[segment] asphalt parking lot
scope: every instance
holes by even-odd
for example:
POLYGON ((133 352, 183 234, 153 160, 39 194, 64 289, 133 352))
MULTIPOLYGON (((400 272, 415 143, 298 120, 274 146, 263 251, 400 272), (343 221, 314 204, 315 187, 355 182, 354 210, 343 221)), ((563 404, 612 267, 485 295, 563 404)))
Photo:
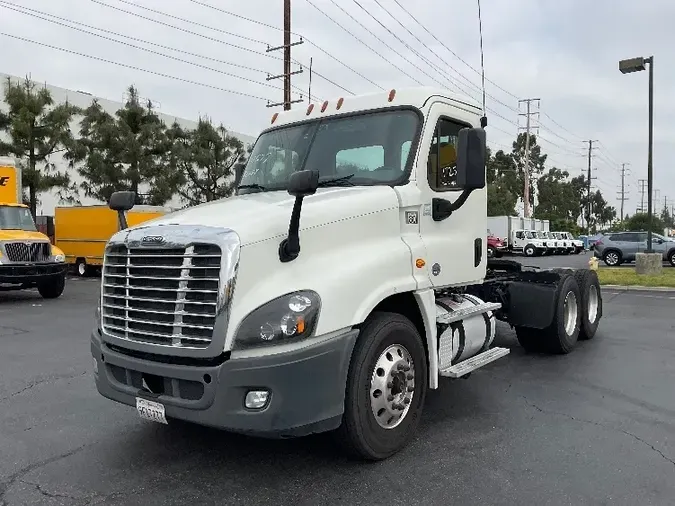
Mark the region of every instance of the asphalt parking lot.
MULTIPOLYGON (((583 343, 568 356, 525 355, 507 326, 499 326, 498 344, 512 348, 512 354, 463 380, 443 381, 439 390, 430 392, 417 439, 405 450, 385 463, 365 464, 344 459, 326 435, 286 441, 259 440, 183 424, 164 426, 141 421, 134 410, 99 397, 92 378, 89 338, 98 286, 95 279, 72 279, 60 300, 44 301, 34 292, 0 292, 0 505, 283 505, 478 504, 501 505, 671 505, 675 503, 675 317, 675 293, 605 292, 604 317, 595 340, 583 343)), ((571 258, 586 265, 589 254, 571 258)), ((550 262, 562 257, 536 258, 534 262, 550 262)))

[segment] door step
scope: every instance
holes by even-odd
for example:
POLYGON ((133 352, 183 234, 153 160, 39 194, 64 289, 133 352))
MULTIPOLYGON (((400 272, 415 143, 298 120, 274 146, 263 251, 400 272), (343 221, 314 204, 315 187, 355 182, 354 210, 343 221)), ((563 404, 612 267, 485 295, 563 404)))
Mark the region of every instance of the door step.
POLYGON ((510 352, 509 348, 496 347, 447 368, 439 371, 439 376, 454 378, 459 378, 502 357, 507 356, 510 352))
POLYGON ((473 315, 485 313, 489 311, 494 311, 501 308, 501 303, 487 303, 483 303, 473 306, 451 311, 437 316, 436 321, 440 324, 449 324, 466 318, 473 315))

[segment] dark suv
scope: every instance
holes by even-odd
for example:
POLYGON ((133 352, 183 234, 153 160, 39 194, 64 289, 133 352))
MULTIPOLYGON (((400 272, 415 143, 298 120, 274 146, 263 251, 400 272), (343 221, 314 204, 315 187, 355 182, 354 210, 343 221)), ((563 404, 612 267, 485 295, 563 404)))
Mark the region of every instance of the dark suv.
MULTIPOLYGON (((622 263, 634 261, 637 253, 647 251, 647 232, 642 231, 638 232, 630 232, 626 231, 613 233, 601 236, 594 244, 594 256, 600 258, 609 266, 617 266, 622 263)), ((662 254, 664 260, 668 261, 671 265, 675 266, 675 241, 660 235, 652 233, 652 247, 654 252, 662 254)))

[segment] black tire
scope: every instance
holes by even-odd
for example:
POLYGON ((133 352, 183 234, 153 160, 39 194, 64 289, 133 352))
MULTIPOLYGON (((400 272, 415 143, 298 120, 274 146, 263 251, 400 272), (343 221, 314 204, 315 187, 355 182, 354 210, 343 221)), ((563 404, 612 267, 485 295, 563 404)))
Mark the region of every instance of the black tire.
POLYGON ((522 348, 529 353, 538 353, 544 351, 544 342, 541 334, 542 330, 525 327, 516 327, 515 329, 517 338, 522 348))
POLYGON ((487 249, 487 257, 489 258, 493 258, 497 256, 497 252, 495 248, 492 246, 488 246, 487 249))
POLYGON ((38 284, 37 288, 40 295, 45 299, 54 299, 60 297, 63 292, 65 288, 66 278, 65 274, 59 275, 61 276, 51 278, 47 281, 38 284))
POLYGON ((345 408, 342 423, 336 434, 346 451, 357 458, 374 461, 385 459, 393 455, 407 445, 414 435, 422 413, 428 384, 428 373, 426 353, 421 337, 415 326, 406 318, 396 313, 376 312, 371 315, 362 326, 360 335, 353 352, 348 375, 345 400, 345 408), (410 355, 414 368, 414 389, 408 410, 400 423, 395 428, 384 428, 379 424, 371 407, 371 385, 377 362, 390 345, 398 345, 404 347, 410 355))
POLYGON ((533 244, 527 244, 523 249, 524 256, 531 257, 535 256, 535 255, 537 251, 533 244))
POLYGON ((602 299, 601 290, 597 274, 594 270, 581 269, 574 272, 574 276, 580 290, 581 304, 581 325, 579 335, 579 340, 590 340, 595 336, 602 314, 602 299))
POLYGON ((556 354, 566 354, 572 351, 578 339, 581 325, 581 300, 579 287, 573 275, 568 273, 560 272, 560 279, 554 296, 555 300, 554 315, 553 320, 550 326, 542 331, 542 337, 545 342, 546 351, 556 354), (576 317, 573 323, 573 327, 569 333, 566 329, 565 314, 565 300, 573 295, 573 301, 576 306, 576 317))
POLYGON ((602 259, 607 266, 613 267, 618 266, 622 263, 622 256, 620 252, 616 250, 604 251, 602 259))
POLYGON ((671 266, 675 267, 675 249, 668 254, 668 262, 669 262, 671 266))
POLYGON ((501 258, 503 256, 503 252, 501 251, 496 251, 495 254, 495 258, 501 258))

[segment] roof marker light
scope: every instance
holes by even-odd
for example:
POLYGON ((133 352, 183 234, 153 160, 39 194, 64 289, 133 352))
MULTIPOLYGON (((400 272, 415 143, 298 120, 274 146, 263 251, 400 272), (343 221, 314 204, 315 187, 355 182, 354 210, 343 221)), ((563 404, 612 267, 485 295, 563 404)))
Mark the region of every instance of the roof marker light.
POLYGON ((396 92, 395 88, 394 90, 393 88, 389 93, 388 97, 388 101, 391 102, 392 102, 395 96, 396 92))
POLYGON ((344 101, 344 97, 343 99, 342 97, 338 99, 336 108, 338 111, 341 107, 344 101))
POLYGON ((322 114, 326 110, 328 105, 328 100, 324 101, 322 105, 321 110, 322 114))
POLYGON ((271 124, 275 124, 274 123, 278 117, 279 113, 277 112, 275 113, 274 113, 271 120, 271 124))
POLYGON ((314 107, 314 105, 312 102, 308 107, 306 113, 306 115, 310 115, 314 107))

